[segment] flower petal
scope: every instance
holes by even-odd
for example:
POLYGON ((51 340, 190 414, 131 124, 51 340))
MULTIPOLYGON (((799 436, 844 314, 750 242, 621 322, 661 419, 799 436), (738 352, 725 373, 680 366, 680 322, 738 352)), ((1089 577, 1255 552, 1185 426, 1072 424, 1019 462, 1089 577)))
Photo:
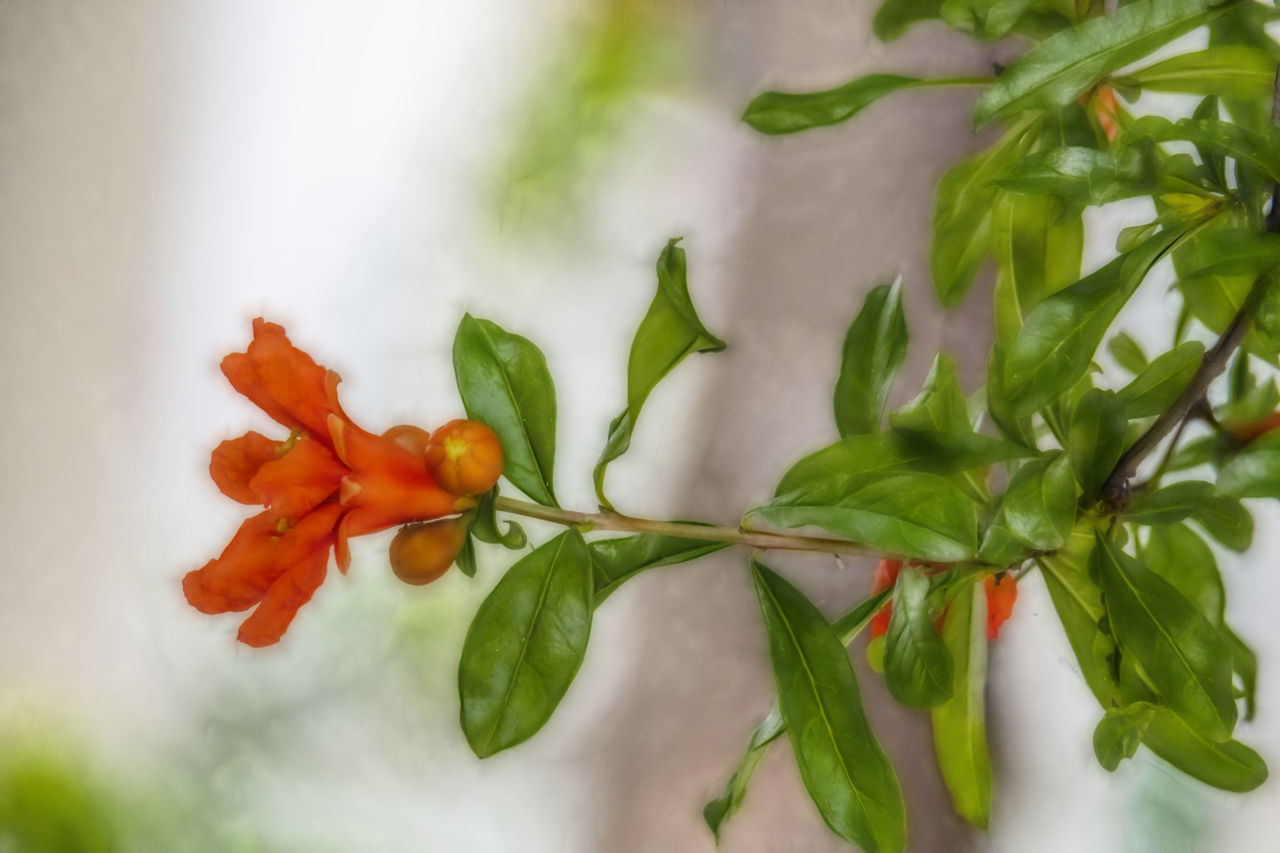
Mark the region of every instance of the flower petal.
POLYGON ((251 487, 250 482, 263 466, 275 460, 280 443, 271 440, 255 431, 250 431, 240 437, 223 441, 212 451, 209 469, 212 479, 225 495, 241 503, 250 504, 260 504, 264 501, 251 487))
POLYGON ((188 573, 183 579, 183 589, 189 603, 201 612, 209 614, 245 610, 259 601, 275 577, 275 555, 276 519, 267 511, 246 520, 219 557, 197 570, 188 573))
POLYGON ((326 446, 317 441, 303 436, 281 457, 262 465, 250 484, 253 493, 259 496, 259 501, 270 508, 275 519, 299 519, 333 495, 347 470, 326 446))
POLYGON ((306 353, 292 345, 281 326, 258 318, 253 321, 254 336, 245 353, 232 353, 222 360, 222 370, 233 386, 275 420, 291 428, 302 427, 314 436, 327 436, 326 419, 336 408, 336 376, 319 365, 306 353))
POLYGON ((325 577, 329 550, 335 539, 335 530, 343 510, 334 502, 319 508, 305 517, 293 528, 278 540, 276 558, 277 572, 256 610, 242 625, 238 634, 239 641, 258 648, 278 642, 301 606, 308 602, 325 577))

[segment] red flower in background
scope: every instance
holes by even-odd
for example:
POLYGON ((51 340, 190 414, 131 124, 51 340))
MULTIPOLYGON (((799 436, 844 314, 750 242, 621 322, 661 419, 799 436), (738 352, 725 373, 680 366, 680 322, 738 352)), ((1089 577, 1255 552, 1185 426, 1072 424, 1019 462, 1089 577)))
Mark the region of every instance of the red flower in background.
MULTIPOLYGON (((241 626, 237 639, 253 647, 278 643, 299 608, 308 601, 325 578, 331 547, 342 572, 350 565, 347 537, 379 531, 399 524, 449 515, 473 507, 472 497, 452 494, 440 487, 430 473, 426 458, 429 433, 414 426, 397 426, 378 436, 359 428, 344 414, 335 396, 339 375, 322 367, 290 343, 282 327, 259 318, 253 322, 254 337, 246 352, 229 354, 220 365, 233 387, 292 433, 285 441, 274 441, 254 431, 222 443, 212 452, 210 475, 224 494, 241 503, 264 506, 264 510, 245 521, 221 555, 183 578, 184 594, 191 605, 209 615, 257 607, 241 626)), ((494 466, 467 485, 491 488, 502 471, 501 453, 494 466)))
MULTIPOLYGON (((997 579, 991 576, 986 577, 984 583, 987 602, 987 639, 994 640, 998 635, 999 629, 1009 617, 1017 597, 1016 580, 1006 572, 997 579)), ((899 559, 884 558, 880 561, 876 570, 871 591, 873 596, 894 586, 903 564, 899 559)), ((871 632, 873 639, 887 633, 892 613, 892 601, 887 601, 874 615, 871 622, 871 632)))

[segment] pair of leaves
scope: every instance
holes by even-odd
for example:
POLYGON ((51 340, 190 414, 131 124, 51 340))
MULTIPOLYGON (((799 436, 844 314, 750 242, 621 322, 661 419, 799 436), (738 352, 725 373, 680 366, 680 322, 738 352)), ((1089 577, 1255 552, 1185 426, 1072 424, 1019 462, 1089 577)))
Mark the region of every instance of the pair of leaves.
POLYGON ((1069 104, 1109 73, 1139 60, 1175 38, 1208 22, 1238 0, 1137 0, 1121 6, 1114 14, 1093 18, 1047 38, 1010 66, 984 94, 975 107, 975 122, 981 124, 1025 110, 1049 110, 1069 104))
POLYGON ((997 341, 1010 341, 1021 328, 1026 315, 1046 298, 1079 279, 1083 242, 1083 223, 1080 215, 1066 213, 1063 202, 1046 195, 1023 195, 1005 192, 994 215, 993 232, 993 250, 997 272, 994 298, 997 341))
POLYGON ((1253 530, 1252 517, 1236 497, 1221 493, 1214 484, 1202 481, 1181 481, 1137 497, 1128 508, 1125 518, 1137 524, 1161 526, 1175 524, 1189 517, 1201 524, 1213 537, 1232 550, 1243 551, 1250 546, 1253 530))
POLYGON ((658 289, 634 337, 629 355, 627 377, 627 406, 610 424, 606 445, 593 471, 596 494, 602 506, 610 506, 603 490, 607 465, 629 449, 632 434, 642 406, 658 382, 687 356, 694 353, 722 351, 727 344, 707 331, 694 309, 688 290, 685 252, 677 246, 678 239, 671 239, 657 261, 658 289))
POLYGON ((1214 45, 1207 49, 1178 55, 1114 79, 1114 84, 1121 89, 1147 90, 1219 96, 1224 98, 1257 99, 1270 97, 1276 70, 1275 60, 1269 52, 1260 48, 1243 45, 1214 45))
MULTIPOLYGON (((1112 641, 1098 626, 1106 614, 1099 585, 1091 580, 1087 569, 1096 541, 1091 522, 1085 520, 1073 531, 1065 548, 1039 559, 1048 590, 1085 680, 1104 709, 1126 708, 1130 703, 1124 700, 1114 674, 1112 641)), ((1171 709, 1161 706, 1147 723, 1141 735, 1142 742, 1159 756, 1180 770, 1206 783, 1225 790, 1242 792, 1255 789, 1266 780, 1268 773, 1265 763, 1252 749, 1234 740, 1215 742, 1187 723, 1171 709)))
POLYGON ((843 643, 815 606, 785 580, 759 562, 752 561, 752 574, 768 637, 770 657, 778 690, 780 714, 787 728, 803 782, 828 826, 843 838, 871 853, 903 850, 905 843, 905 812, 900 788, 891 765, 875 737, 862 707, 859 688, 843 643))
MULTIPOLYGON (((1163 354, 1145 366, 1139 366, 1136 360, 1130 361, 1131 366, 1138 367, 1135 379, 1117 393, 1126 418, 1133 419, 1159 415, 1172 405, 1190 381, 1203 362, 1205 350, 1203 344, 1197 341, 1188 341, 1163 354)), ((1112 355, 1116 355, 1116 348, 1112 347, 1112 355)))

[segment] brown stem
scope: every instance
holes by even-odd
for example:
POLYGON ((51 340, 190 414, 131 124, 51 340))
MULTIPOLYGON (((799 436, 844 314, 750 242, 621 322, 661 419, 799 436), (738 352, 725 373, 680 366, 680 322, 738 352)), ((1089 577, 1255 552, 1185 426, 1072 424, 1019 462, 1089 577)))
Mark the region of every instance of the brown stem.
POLYGON ((738 528, 651 520, 626 516, 612 512, 588 513, 549 507, 505 497, 497 497, 494 502, 495 509, 559 524, 594 530, 606 530, 654 534, 725 543, 759 549, 804 551, 835 554, 847 554, 878 557, 883 555, 857 543, 822 537, 797 536, 759 531, 745 531, 738 528))
MULTIPOLYGON (((1258 277, 1240 308, 1223 334, 1208 352, 1188 385, 1169 409, 1159 416, 1149 429, 1122 455, 1105 482, 1101 491, 1102 500, 1121 507, 1127 499, 1130 479, 1135 475, 1140 464, 1176 426, 1184 422, 1204 395, 1210 383, 1224 371, 1231 356, 1247 334, 1254 313, 1272 282, 1269 271, 1258 277)), ((1271 207, 1265 219, 1265 232, 1280 235, 1280 181, 1273 185, 1271 207)), ((1280 67, 1274 79, 1271 116, 1273 125, 1280 125, 1280 67)))

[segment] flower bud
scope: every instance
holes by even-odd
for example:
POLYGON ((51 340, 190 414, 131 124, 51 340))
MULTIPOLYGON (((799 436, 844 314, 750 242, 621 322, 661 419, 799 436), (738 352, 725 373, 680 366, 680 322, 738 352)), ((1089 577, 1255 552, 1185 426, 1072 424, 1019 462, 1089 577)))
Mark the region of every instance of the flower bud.
POLYGON ((463 420, 453 420, 441 427, 432 434, 426 448, 425 455, 428 471, 439 486, 451 494, 460 496, 481 494, 493 488, 502 472, 504 463, 503 450, 497 437, 489 427, 479 422, 463 420))
POLYGON ((398 532, 391 544, 389 554, 392 570, 399 579, 412 585, 424 585, 441 577, 452 565, 465 544, 468 528, 468 519, 461 516, 408 525, 398 532))

